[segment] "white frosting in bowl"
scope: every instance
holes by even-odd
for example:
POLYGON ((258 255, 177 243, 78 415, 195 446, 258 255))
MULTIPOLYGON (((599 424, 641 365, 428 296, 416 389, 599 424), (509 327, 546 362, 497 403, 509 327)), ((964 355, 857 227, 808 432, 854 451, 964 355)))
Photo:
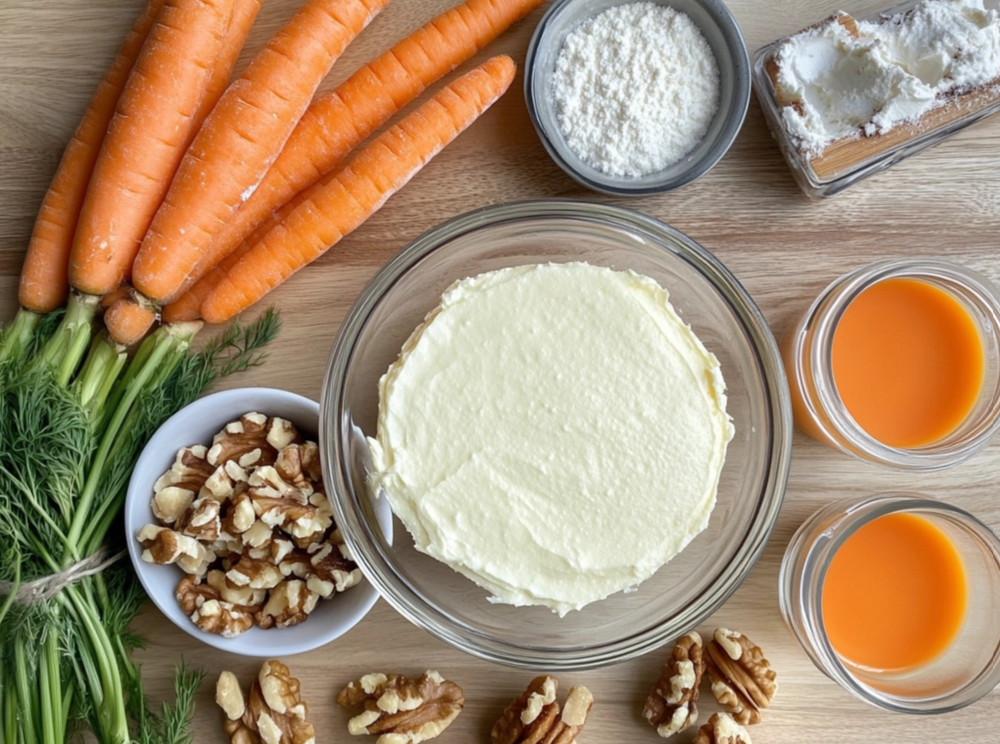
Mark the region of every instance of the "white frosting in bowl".
POLYGON ((381 379, 377 436, 369 440, 373 459, 372 488, 383 490, 420 551, 442 561, 491 592, 491 600, 515 605, 544 605, 561 614, 637 585, 677 554, 707 526, 733 427, 726 412, 725 386, 717 360, 676 314, 664 289, 647 277, 579 263, 520 266, 488 273, 454 283, 403 346, 400 356, 381 379))

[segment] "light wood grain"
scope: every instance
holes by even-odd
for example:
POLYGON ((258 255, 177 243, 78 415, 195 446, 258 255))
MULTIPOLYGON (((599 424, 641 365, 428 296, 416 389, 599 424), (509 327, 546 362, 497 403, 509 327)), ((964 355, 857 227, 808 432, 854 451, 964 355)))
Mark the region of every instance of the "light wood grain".
MULTIPOLYGON (((1000 117, 988 120, 828 201, 811 203, 797 190, 754 100, 733 150, 703 179, 675 193, 636 200, 614 200, 581 190, 547 158, 531 127, 517 80, 511 93, 438 158, 376 216, 333 251, 272 295, 287 323, 266 366, 225 384, 278 386, 316 398, 337 328, 364 284, 386 260, 425 229, 469 209, 507 200, 558 195, 612 201, 652 214, 683 230, 720 257, 752 293, 776 334, 781 334, 823 286, 840 274, 872 260, 898 256, 939 256, 961 261, 1000 283, 997 241, 1000 225, 1000 117)), ((1000 528, 1000 441, 969 462, 941 474, 909 475, 880 470, 848 459, 797 433, 786 501, 769 546, 745 584, 702 630, 721 625, 742 629, 761 645, 779 673, 780 690, 762 725, 752 731, 756 744, 996 741, 1000 694, 996 692, 963 712, 925 719, 885 713, 855 700, 816 670, 784 628, 778 609, 776 579, 785 544, 805 517, 828 500, 890 490, 922 491, 970 509, 994 529, 1000 528)), ((63 146, 142 1, 134 0, 2 0, 0 16, 0 319, 10 319, 16 308, 16 279, 35 213, 63 146)), ((478 661, 449 648, 410 625, 381 600, 361 625, 320 651, 286 660, 301 679, 322 742, 347 741, 346 718, 333 703, 333 694, 349 679, 374 670, 415 673, 434 667, 463 685, 470 704, 440 742, 487 741, 492 721, 532 674, 478 661)), ((581 742, 657 741, 640 714, 642 700, 656 677, 663 653, 598 671, 564 675, 563 684, 587 684, 598 701, 581 742)), ((149 608, 135 624, 150 646, 138 654, 149 694, 156 700, 169 691, 172 666, 183 656, 214 675, 229 668, 248 680, 257 663, 200 646, 149 608)), ((730 0, 751 50, 829 15, 837 6, 820 0, 730 0)), ((328 85, 452 3, 448 0, 395 0, 350 48, 328 85)), ((297 0, 268 0, 248 46, 256 50, 293 10, 297 0)), ((208 685, 199 696, 196 743, 224 742, 208 685)), ((489 48, 522 59, 540 10, 489 48)), ((861 16, 879 7, 868 0, 851 0, 840 8, 861 16)))

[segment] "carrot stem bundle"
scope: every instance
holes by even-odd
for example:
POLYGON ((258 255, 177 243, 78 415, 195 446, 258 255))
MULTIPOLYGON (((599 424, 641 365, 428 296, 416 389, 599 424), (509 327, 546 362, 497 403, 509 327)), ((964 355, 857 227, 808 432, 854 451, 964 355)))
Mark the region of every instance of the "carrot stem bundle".
POLYGON ((69 293, 69 257, 80 211, 98 154, 122 91, 160 10, 165 0, 149 0, 145 11, 134 23, 111 66, 95 91, 76 130, 65 149, 50 186, 43 200, 33 230, 21 275, 18 298, 22 307, 38 313, 48 313, 64 305, 69 293))
POLYGON ((323 186, 295 208, 285 219, 248 250, 204 300, 201 307, 201 316, 210 323, 224 322, 251 305, 298 270, 317 258, 379 209, 389 197, 410 180, 424 165, 474 121, 507 90, 514 77, 515 65, 508 56, 498 56, 447 86, 414 112, 378 137, 323 186))
POLYGON ((199 123, 196 116, 208 89, 232 15, 233 0, 166 0, 126 83, 99 154, 81 212, 70 258, 70 282, 76 289, 99 296, 117 289, 129 270, 142 238, 199 123))
POLYGON ((273 37, 240 78, 229 87, 194 139, 145 237, 133 268, 133 284, 148 297, 160 303, 175 294, 206 244, 255 189, 294 128, 323 78, 343 50, 390 0, 307 0, 286 26, 273 37))
POLYGON ((468 0, 443 13, 358 70, 335 90, 319 97, 309 106, 272 166, 249 198, 218 231, 182 283, 161 289, 167 300, 175 299, 229 254, 276 210, 330 171, 352 150, 431 84, 491 42, 512 24, 540 5, 543 0, 468 0))

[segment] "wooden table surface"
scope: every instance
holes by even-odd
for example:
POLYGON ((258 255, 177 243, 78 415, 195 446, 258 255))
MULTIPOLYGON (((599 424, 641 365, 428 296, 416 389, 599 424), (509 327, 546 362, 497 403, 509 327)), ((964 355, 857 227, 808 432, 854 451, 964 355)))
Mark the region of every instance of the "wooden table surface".
MULTIPOLYGON (((523 100, 520 74, 510 93, 353 235, 271 295, 286 323, 266 365, 226 384, 276 386, 318 398, 325 364, 342 319, 368 279, 407 242, 441 221, 475 207, 523 198, 565 196, 620 203, 671 223, 716 254, 748 288, 777 336, 835 276, 879 258, 910 256, 946 257, 961 262, 1000 282, 997 239, 1000 223, 1000 117, 994 117, 830 200, 812 203, 799 191, 769 134, 755 99, 733 149, 707 176, 675 193, 633 200, 611 199, 580 189, 547 158, 531 126, 523 100)), ((807 516, 829 500, 891 490, 921 491, 966 507, 995 529, 1000 529, 1000 441, 963 465, 931 476, 888 472, 851 460, 796 432, 790 480, 779 522, 759 563, 732 599, 700 629, 706 634, 719 625, 742 629, 761 645, 777 672, 781 688, 762 724, 751 731, 756 744, 860 742, 995 742, 1000 706, 998 691, 958 713, 927 718, 886 713, 856 700, 816 670, 782 623, 777 604, 777 570, 789 537, 807 516)), ((143 0, 3 0, 0 4, 0 320, 15 313, 17 277, 35 213, 67 139, 143 0)), ((378 670, 415 674, 432 667, 463 685, 469 704, 441 742, 487 741, 493 721, 510 698, 523 689, 532 674, 475 660, 428 636, 381 601, 358 627, 320 651, 285 659, 302 684, 320 742, 347 741, 346 718, 333 702, 335 691, 353 677, 378 670)), ((611 668, 562 676, 563 685, 586 684, 598 701, 580 742, 657 741, 654 731, 641 719, 641 705, 666 652, 658 652, 611 668)), ((258 663, 201 646, 150 608, 135 623, 150 645, 138 654, 149 694, 156 700, 169 691, 172 667, 182 656, 214 676, 228 668, 248 681, 258 663)), ((838 7, 829 0, 731 0, 750 50, 827 16, 838 7)), ((453 3, 449 0, 395 0, 349 49, 324 86, 338 83, 355 67, 453 3)), ((297 0, 267 0, 244 55, 257 50, 298 4, 297 0)), ((209 683, 199 696, 195 742, 225 741, 209 683)), ((520 65, 542 8, 513 28, 487 51, 510 53, 520 65)), ((850 0, 839 7, 855 14, 879 8, 872 0, 850 0)), ((702 696, 704 712, 716 710, 713 699, 702 696)))

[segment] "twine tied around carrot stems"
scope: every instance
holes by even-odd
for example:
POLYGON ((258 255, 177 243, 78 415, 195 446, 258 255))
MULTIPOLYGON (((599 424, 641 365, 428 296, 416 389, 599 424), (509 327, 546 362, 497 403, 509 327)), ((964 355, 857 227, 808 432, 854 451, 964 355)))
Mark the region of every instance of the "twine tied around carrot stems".
POLYGON ((98 574, 124 557, 127 551, 123 550, 109 557, 107 548, 103 547, 91 555, 59 572, 30 581, 17 583, 4 581, 0 582, 0 597, 6 597, 16 590, 13 602, 22 605, 32 605, 46 601, 57 595, 63 588, 88 576, 98 574))

